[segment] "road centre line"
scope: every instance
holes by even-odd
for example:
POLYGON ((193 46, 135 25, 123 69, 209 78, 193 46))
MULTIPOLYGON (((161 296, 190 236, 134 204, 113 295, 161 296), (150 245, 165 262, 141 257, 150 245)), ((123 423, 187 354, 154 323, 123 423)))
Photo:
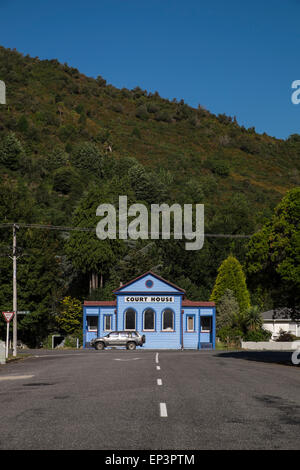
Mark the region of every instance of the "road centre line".
POLYGON ((155 362, 158 363, 159 363, 159 358, 158 360, 159 353, 156 353, 155 362))
POLYGON ((136 358, 123 359, 119 358, 113 359, 116 361, 130 361, 142 359, 140 357, 136 357, 136 358))
POLYGON ((158 378, 157 381, 157 385, 161 386, 162 384, 162 379, 158 378))
POLYGON ((34 375, 23 375, 15 376, 11 375, 13 376, 4 376, 0 377, 0 381, 10 380, 27 379, 34 377, 34 375))
POLYGON ((160 403, 160 417, 165 417, 169 416, 167 414, 167 410, 166 403, 160 403))
POLYGON ((161 369, 160 366, 156 366, 156 369, 159 370, 161 369))
POLYGON ((44 354, 31 356, 36 358, 51 357, 67 357, 72 356, 87 355, 84 353, 75 353, 61 354, 57 354, 53 353, 55 354, 44 354))

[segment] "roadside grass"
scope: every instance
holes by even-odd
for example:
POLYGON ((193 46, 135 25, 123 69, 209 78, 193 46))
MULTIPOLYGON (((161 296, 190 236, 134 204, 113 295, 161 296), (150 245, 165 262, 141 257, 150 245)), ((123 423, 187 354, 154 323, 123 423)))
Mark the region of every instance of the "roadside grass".
POLYGON ((233 343, 228 344, 220 341, 218 342, 216 342, 215 350, 220 351, 220 350, 231 351, 241 350, 243 349, 239 346, 241 345, 231 344, 233 343))
MULTIPOLYGON (((30 354, 23 354, 15 356, 14 357, 11 353, 10 355, 9 353, 8 358, 6 358, 6 364, 14 362, 25 359, 33 356, 30 354)), ((1 364, 1 365, 5 365, 5 364, 1 364)))

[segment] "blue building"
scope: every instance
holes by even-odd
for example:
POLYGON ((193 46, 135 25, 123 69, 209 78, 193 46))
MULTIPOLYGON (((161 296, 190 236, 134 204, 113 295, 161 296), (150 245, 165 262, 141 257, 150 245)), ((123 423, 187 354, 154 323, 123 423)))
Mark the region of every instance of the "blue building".
POLYGON ((184 290, 154 273, 149 271, 115 290, 116 301, 85 301, 83 307, 83 348, 89 347, 92 338, 102 336, 114 330, 136 330, 146 335, 146 342, 143 347, 153 349, 200 349, 207 348, 211 349, 215 347, 215 306, 214 302, 191 301, 186 299, 184 290))

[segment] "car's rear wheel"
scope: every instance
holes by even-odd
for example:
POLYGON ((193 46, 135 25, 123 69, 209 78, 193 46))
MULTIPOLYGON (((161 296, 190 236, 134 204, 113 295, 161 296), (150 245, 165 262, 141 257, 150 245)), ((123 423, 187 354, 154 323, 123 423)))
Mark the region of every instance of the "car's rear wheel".
POLYGON ((127 349, 130 350, 135 350, 136 348, 136 344, 133 342, 129 342, 127 345, 127 349))
POLYGON ((97 342, 95 345, 95 349, 98 350, 103 350, 105 346, 103 342, 97 342))

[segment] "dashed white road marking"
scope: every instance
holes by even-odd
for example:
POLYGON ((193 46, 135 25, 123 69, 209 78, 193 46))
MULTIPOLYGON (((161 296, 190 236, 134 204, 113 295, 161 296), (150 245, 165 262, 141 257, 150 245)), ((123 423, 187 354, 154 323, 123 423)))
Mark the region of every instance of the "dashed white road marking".
POLYGON ((120 361, 129 361, 142 359, 138 357, 136 358, 132 358, 126 359, 116 358, 113 360, 120 361))
POLYGON ((166 403, 160 403, 160 417, 165 417, 169 416, 167 414, 167 410, 166 403))
POLYGON ((162 384, 162 379, 158 378, 157 381, 157 385, 161 386, 162 384))
POLYGON ((159 363, 159 358, 158 360, 159 353, 156 353, 155 362, 158 363, 159 363))
POLYGON ((34 377, 34 375, 21 375, 17 376, 4 376, 0 377, 0 381, 10 380, 27 379, 34 377))
POLYGON ((79 354, 74 353, 70 353, 66 354, 44 354, 31 356, 36 358, 53 357, 66 357, 73 356, 86 355, 83 353, 77 353, 79 354))
POLYGON ((161 369, 160 366, 156 366, 156 369, 159 370, 161 369))

